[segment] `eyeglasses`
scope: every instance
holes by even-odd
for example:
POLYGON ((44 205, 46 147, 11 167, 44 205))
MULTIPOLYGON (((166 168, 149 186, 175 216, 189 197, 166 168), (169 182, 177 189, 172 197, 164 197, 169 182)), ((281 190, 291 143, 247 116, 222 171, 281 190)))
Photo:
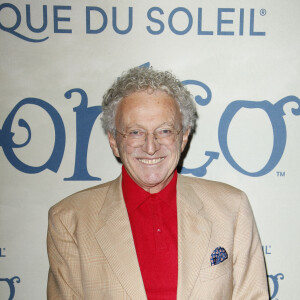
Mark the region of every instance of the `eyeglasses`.
POLYGON ((176 131, 175 129, 165 128, 158 128, 152 133, 150 133, 144 130, 140 129, 132 129, 125 133, 123 133, 117 130, 114 130, 118 133, 124 137, 122 138, 126 138, 128 145, 134 147, 140 147, 144 145, 149 134, 152 134, 157 142, 162 145, 170 145, 174 143, 177 139, 178 135, 182 130, 176 131))

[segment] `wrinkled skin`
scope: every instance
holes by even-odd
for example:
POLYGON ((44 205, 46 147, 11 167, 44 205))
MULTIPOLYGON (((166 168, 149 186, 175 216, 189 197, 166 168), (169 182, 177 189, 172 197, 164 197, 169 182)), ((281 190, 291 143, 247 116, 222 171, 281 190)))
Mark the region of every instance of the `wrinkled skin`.
MULTIPOLYGON (((109 141, 110 145, 115 156, 120 158, 130 177, 141 187, 145 190, 151 193, 156 193, 163 189, 171 180, 178 163, 181 153, 184 149, 188 139, 189 129, 185 132, 180 132, 176 141, 170 145, 163 145, 159 144, 152 134, 148 135, 144 144, 137 148, 128 145, 126 138, 119 134, 115 137, 110 133, 108 133, 109 141)), ((122 99, 117 109, 116 118, 116 129, 120 132, 128 132, 129 129, 137 128, 145 130, 150 133, 153 133, 155 130, 163 125, 172 126, 176 131, 182 129, 182 123, 181 114, 177 102, 165 92, 157 90, 153 92, 145 91, 135 92, 122 99)))

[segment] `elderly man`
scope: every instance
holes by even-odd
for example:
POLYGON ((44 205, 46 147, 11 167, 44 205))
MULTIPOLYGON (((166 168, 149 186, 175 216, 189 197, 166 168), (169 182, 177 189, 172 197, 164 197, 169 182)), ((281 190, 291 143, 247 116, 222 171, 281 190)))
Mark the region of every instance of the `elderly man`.
POLYGON ((48 284, 48 299, 90 299, 134 299, 138 300, 205 299, 225 300, 230 299, 252 300, 269 299, 264 262, 260 241, 251 209, 244 193, 228 185, 196 178, 186 177, 177 174, 176 168, 196 119, 196 110, 192 97, 182 84, 169 72, 160 72, 145 68, 133 68, 116 80, 104 97, 102 121, 113 152, 123 163, 121 176, 110 182, 77 193, 63 200, 51 208, 49 213, 48 250, 50 265, 48 284))

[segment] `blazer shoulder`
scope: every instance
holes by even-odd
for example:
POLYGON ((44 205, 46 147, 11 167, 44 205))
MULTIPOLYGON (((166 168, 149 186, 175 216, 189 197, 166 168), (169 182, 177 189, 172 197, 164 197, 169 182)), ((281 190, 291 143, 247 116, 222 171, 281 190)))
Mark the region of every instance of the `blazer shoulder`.
POLYGON ((183 184, 192 185, 193 187, 194 188, 199 189, 212 190, 216 193, 224 193, 228 192, 230 193, 239 195, 244 192, 237 188, 228 184, 221 182, 195 177, 181 175, 179 174, 178 178, 183 184))
POLYGON ((247 196, 244 192, 237 188, 225 183, 194 177, 184 176, 180 175, 179 178, 180 185, 183 191, 188 188, 192 189, 197 198, 203 203, 204 207, 217 210, 226 212, 227 211, 233 212, 237 212, 242 202, 248 202, 247 196))
POLYGON ((114 184, 119 182, 120 178, 119 177, 111 181, 82 190, 75 193, 63 199, 54 205, 49 209, 49 215, 59 214, 63 214, 71 211, 81 213, 89 212, 91 210, 95 210, 100 211, 101 208, 107 193, 110 187, 114 184))

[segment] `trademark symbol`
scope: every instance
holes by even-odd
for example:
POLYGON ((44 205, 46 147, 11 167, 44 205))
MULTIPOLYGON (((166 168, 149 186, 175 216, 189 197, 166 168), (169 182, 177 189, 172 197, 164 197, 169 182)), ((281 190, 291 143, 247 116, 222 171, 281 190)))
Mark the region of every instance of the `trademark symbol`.
POLYGON ((283 171, 277 171, 277 173, 276 171, 277 177, 285 177, 285 171, 281 172, 283 171))
POLYGON ((266 13, 266 9, 261 9, 260 11, 260 15, 263 16, 265 16, 267 12, 266 13))

